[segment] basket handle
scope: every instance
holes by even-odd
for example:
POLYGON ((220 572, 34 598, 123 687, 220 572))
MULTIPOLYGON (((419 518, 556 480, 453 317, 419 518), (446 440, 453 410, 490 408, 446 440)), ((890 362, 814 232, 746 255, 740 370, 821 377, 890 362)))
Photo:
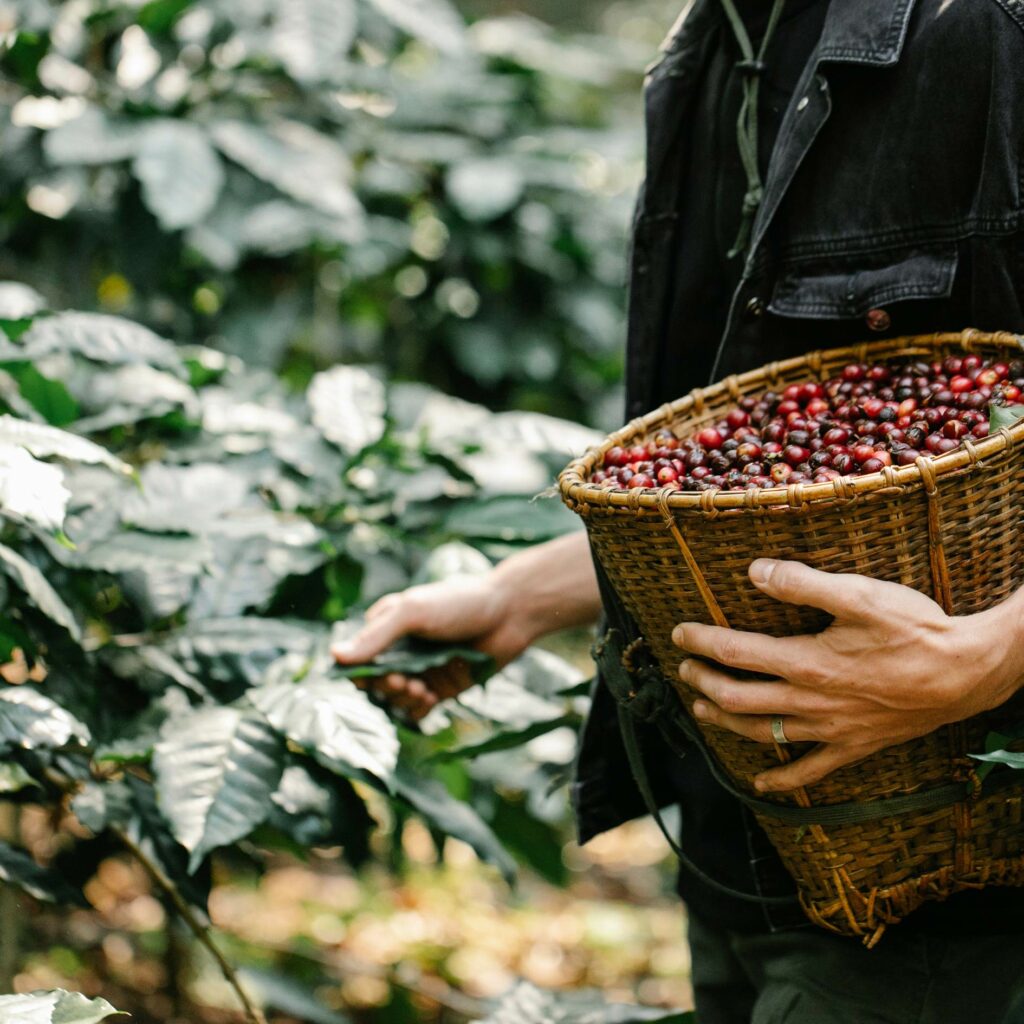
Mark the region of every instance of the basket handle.
POLYGON ((729 624, 688 544, 682 534, 668 504, 669 491, 661 490, 658 496, 659 508, 666 526, 672 535, 692 576, 698 591, 714 624, 720 627, 729 628, 729 624))

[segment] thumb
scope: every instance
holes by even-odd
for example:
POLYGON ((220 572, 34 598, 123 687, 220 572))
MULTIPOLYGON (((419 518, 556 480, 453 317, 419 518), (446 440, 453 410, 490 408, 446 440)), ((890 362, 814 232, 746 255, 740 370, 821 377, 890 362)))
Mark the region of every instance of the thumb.
POLYGON ((368 662, 387 649, 411 630, 408 615, 398 606, 393 609, 369 621, 355 634, 349 638, 332 645, 331 652, 336 661, 342 664, 360 664, 368 662))
POLYGON ((749 566, 750 580, 765 594, 786 603, 817 608, 843 619, 862 619, 869 614, 874 603, 870 590, 875 581, 855 574, 837 574, 820 571, 798 562, 759 558, 749 566))

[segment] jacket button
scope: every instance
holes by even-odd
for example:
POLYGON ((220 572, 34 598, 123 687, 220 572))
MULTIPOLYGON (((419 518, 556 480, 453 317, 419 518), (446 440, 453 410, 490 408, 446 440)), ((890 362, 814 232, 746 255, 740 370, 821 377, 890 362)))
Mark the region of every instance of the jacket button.
POLYGON ((763 301, 757 297, 752 297, 747 303, 746 310, 749 315, 755 317, 759 317, 764 314, 765 307, 763 301))
POLYGON ((889 329, 891 325, 891 318, 889 313, 882 309, 872 309, 866 315, 865 320, 869 329, 876 332, 883 332, 889 329))

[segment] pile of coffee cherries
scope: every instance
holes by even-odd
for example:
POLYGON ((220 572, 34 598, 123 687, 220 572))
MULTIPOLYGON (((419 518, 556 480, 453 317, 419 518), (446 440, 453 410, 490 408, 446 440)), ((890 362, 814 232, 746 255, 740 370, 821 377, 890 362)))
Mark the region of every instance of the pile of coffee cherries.
POLYGON ((980 439, 989 435, 989 405, 1017 405, 1024 393, 1024 360, 994 361, 971 355, 949 357, 940 362, 857 363, 846 366, 840 374, 822 383, 809 381, 744 399, 724 417, 684 439, 665 429, 647 443, 609 449, 590 482, 611 489, 662 488, 687 491, 738 490, 827 482, 842 476, 857 476, 879 472, 885 467, 911 465, 920 457, 941 455, 958 447, 965 438, 980 439))

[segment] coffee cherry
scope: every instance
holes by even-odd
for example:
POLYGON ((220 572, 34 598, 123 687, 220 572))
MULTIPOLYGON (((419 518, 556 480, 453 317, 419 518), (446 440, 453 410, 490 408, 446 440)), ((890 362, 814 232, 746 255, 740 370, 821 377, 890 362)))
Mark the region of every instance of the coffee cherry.
POLYGON ((845 475, 879 472, 888 465, 911 466, 923 453, 934 457, 955 450, 968 436, 978 440, 989 435, 988 404, 1010 405, 1024 398, 1024 359, 989 362, 974 353, 929 363, 923 361, 849 365, 826 382, 807 381, 790 384, 783 391, 744 396, 735 407, 693 435, 684 437, 664 428, 648 441, 610 448, 590 480, 600 488, 663 488, 667 490, 748 489, 808 482, 823 483, 845 475))
POLYGON ((789 444, 783 451, 782 456, 785 462, 791 466, 795 467, 807 461, 811 453, 808 449, 799 445, 789 444))
POLYGON ((698 433, 697 439, 702 446, 707 449, 715 449, 720 448, 724 440, 722 434, 717 430, 713 428, 706 428, 698 433))

